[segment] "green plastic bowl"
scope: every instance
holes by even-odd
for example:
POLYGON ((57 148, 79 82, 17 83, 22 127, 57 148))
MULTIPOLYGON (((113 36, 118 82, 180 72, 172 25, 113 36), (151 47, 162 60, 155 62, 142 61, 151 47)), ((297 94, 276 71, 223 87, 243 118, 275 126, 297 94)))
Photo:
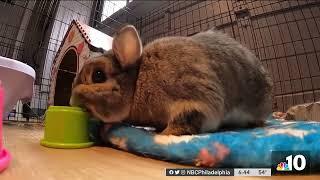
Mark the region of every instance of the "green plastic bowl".
POLYGON ((80 148, 84 148, 92 146, 94 142, 90 142, 89 138, 88 125, 88 114, 79 107, 57 106, 50 106, 46 112, 44 138, 40 142, 40 144, 47 147, 56 148, 63 148, 67 149, 80 148))

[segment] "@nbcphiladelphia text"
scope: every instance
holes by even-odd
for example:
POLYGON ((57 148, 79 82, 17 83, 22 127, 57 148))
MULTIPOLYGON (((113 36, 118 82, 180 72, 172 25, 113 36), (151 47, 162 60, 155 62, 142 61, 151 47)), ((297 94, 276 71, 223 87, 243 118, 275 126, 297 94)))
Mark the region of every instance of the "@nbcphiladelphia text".
POLYGON ((270 166, 265 168, 167 168, 165 171, 166 176, 262 176, 285 175, 306 175, 310 174, 311 165, 310 152, 308 151, 272 151, 269 161, 271 161, 270 166))
POLYGON ((271 169, 269 168, 259 168, 261 169, 255 168, 206 168, 189 168, 169 169, 170 168, 166 169, 166 176, 271 176, 271 169))

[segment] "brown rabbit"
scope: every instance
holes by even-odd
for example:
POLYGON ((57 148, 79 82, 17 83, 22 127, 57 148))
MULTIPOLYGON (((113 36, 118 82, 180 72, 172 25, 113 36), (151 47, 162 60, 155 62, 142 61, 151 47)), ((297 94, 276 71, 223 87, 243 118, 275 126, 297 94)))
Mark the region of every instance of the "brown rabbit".
POLYGON ((107 51, 104 56, 94 58, 85 63, 81 71, 77 76, 73 85, 73 90, 70 104, 85 107, 95 117, 107 123, 118 122, 126 122, 134 125, 154 127, 163 134, 181 135, 186 134, 195 134, 215 131, 223 127, 244 127, 262 125, 264 120, 271 111, 271 99, 272 83, 271 79, 259 60, 246 48, 233 39, 222 33, 213 29, 188 37, 167 37, 156 40, 148 44, 143 48, 140 38, 134 26, 127 25, 114 36, 112 50, 107 51))

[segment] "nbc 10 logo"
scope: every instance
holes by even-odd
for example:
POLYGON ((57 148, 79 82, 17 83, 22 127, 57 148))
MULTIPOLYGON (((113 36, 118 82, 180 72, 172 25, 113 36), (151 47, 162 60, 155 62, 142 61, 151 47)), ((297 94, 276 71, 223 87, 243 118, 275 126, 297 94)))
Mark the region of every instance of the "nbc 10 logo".
POLYGON ((310 172, 310 153, 307 151, 273 151, 272 154, 272 174, 275 175, 287 175, 294 174, 298 175, 298 174, 302 175, 309 174, 310 172))

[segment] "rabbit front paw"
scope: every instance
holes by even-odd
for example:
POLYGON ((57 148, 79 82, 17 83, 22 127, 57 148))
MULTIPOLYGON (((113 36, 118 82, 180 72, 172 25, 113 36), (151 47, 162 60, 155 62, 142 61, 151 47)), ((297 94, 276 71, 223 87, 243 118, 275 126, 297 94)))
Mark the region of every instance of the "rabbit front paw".
POLYGON ((160 134, 165 135, 177 135, 175 136, 184 135, 190 135, 199 134, 201 130, 202 122, 203 121, 205 117, 202 113, 195 110, 190 112, 185 112, 180 115, 176 117, 171 121, 170 120, 167 126, 160 134))

